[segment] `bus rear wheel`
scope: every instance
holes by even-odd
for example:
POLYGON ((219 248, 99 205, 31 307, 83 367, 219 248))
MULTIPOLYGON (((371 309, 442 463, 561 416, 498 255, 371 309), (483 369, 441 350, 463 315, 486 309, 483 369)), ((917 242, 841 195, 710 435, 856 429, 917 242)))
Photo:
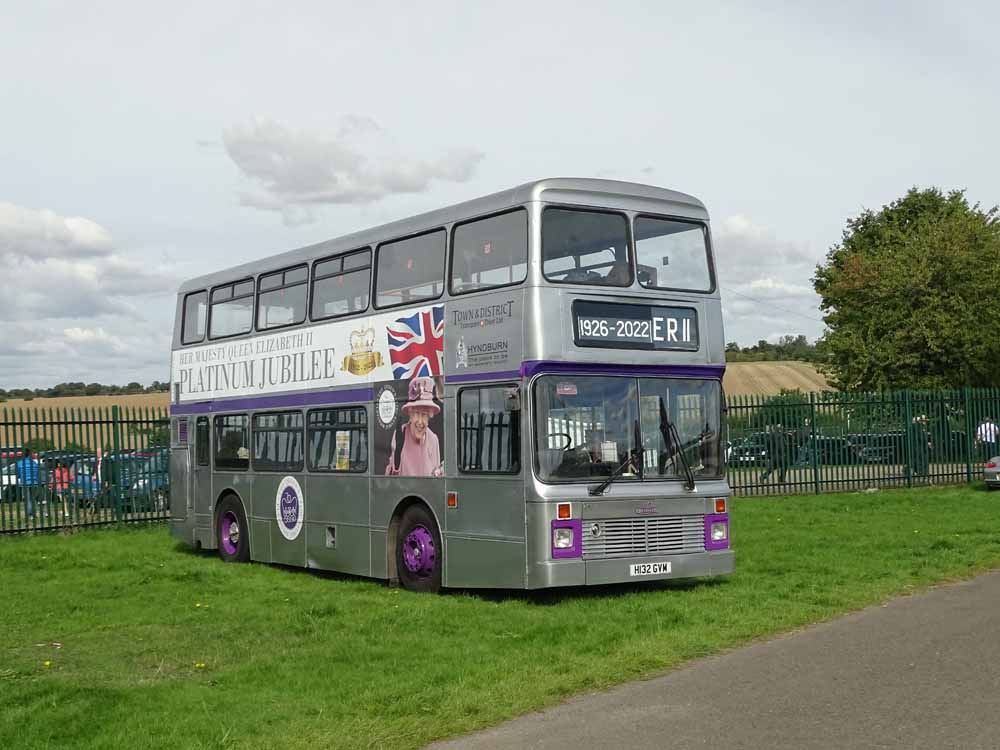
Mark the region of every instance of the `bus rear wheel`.
POLYGON ((405 589, 416 592, 435 593, 441 589, 443 548, 437 525, 428 509, 421 505, 413 505, 404 512, 400 524, 396 544, 396 565, 400 582, 405 589))
POLYGON ((217 521, 216 525, 219 557, 225 562, 247 562, 250 558, 249 529, 242 506, 238 499, 231 495, 224 498, 219 504, 217 512, 217 521))

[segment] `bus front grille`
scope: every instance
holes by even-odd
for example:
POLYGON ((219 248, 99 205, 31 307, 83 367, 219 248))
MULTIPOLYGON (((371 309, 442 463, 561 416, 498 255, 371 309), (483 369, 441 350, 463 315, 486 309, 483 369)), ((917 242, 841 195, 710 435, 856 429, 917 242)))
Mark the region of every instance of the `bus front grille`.
POLYGON ((689 515, 685 516, 593 520, 584 522, 582 553, 584 559, 632 556, 662 553, 691 553, 704 551, 704 515, 689 515))

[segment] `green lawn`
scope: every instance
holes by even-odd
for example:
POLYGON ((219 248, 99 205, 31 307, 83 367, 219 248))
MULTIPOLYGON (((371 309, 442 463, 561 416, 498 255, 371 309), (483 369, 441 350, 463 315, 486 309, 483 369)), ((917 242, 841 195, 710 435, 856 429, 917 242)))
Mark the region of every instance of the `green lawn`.
POLYGON ((0 539, 0 619, 5 647, 0 656, 0 747, 103 748, 227 748, 410 747, 491 724, 578 693, 667 669, 688 660, 821 620, 894 596, 1000 565, 1000 496, 977 488, 953 487, 819 496, 735 500, 732 515, 738 574, 718 581, 636 585, 530 593, 453 592, 442 596, 415 596, 379 583, 261 565, 231 566, 173 543, 164 527, 0 539))

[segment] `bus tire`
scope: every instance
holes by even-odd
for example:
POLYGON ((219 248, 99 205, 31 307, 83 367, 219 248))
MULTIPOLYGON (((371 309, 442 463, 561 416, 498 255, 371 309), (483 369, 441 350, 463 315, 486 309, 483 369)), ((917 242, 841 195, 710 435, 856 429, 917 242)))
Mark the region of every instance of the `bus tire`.
POLYGON ((415 504, 406 509, 401 519, 395 545, 396 564, 399 581, 404 588, 412 592, 436 593, 440 590, 442 577, 443 547, 437 525, 430 511, 423 504, 415 504))
POLYGON ((224 497, 219 503, 216 514, 216 529, 219 557, 226 562, 248 562, 250 558, 250 551, 249 528, 242 504, 236 496, 230 494, 224 497))

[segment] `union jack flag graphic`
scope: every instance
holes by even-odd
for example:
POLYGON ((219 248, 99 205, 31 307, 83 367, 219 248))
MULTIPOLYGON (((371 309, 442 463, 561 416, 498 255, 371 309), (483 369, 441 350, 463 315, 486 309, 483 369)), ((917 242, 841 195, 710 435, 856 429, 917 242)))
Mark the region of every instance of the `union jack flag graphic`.
POLYGON ((387 325, 387 332, 389 357, 395 379, 410 379, 414 377, 441 375, 443 370, 444 305, 437 305, 428 310, 418 312, 411 316, 398 319, 387 325))

